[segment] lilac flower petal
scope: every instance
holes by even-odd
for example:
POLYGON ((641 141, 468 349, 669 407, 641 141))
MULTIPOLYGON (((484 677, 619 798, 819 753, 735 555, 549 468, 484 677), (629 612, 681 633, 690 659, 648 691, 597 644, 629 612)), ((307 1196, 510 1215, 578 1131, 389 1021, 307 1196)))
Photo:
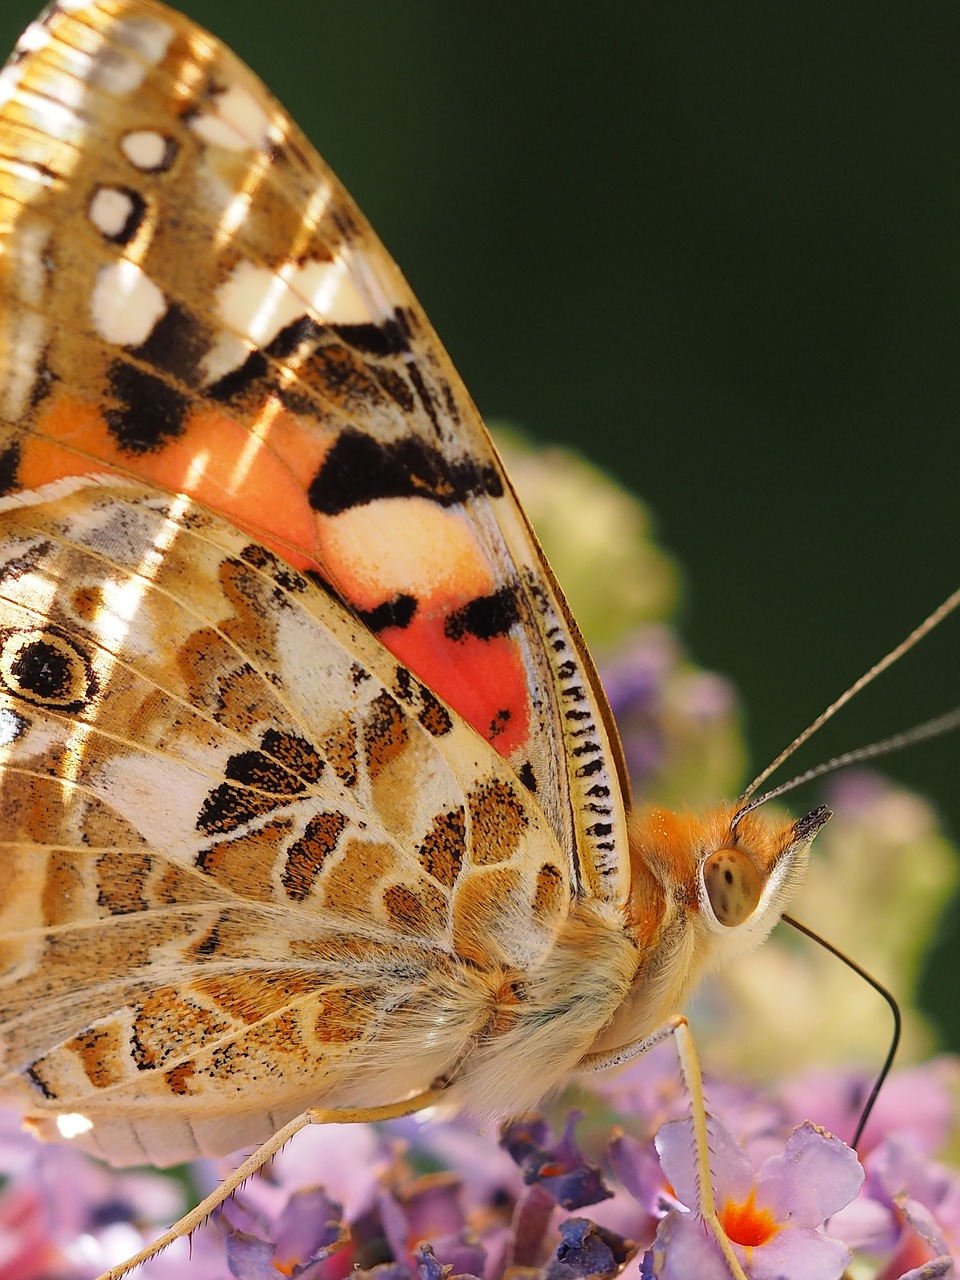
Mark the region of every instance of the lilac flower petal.
MULTIPOLYGON (((238 1194, 229 1198, 217 1210, 215 1216, 223 1225, 224 1229, 229 1232, 238 1232, 259 1238, 265 1238, 272 1233, 273 1213, 266 1210, 262 1204, 257 1203, 261 1197, 254 1197, 251 1203, 251 1188, 244 1186, 238 1194)), ((255 1184, 262 1182, 262 1179, 255 1178, 250 1181, 255 1184)))
POLYGON ((842 1208, 855 1198, 863 1182, 864 1174, 855 1153, 839 1139, 806 1121, 791 1134, 782 1155, 770 1157, 759 1171, 756 1182, 757 1202, 769 1210, 778 1222, 813 1228, 818 1227, 833 1213, 842 1208))
POLYGON ((539 1126, 507 1127, 501 1140, 520 1165, 526 1184, 539 1183, 564 1209, 574 1209, 596 1204, 612 1197, 613 1193, 606 1187, 600 1168, 586 1159, 574 1140, 573 1133, 580 1116, 579 1111, 569 1114, 561 1139, 552 1146, 545 1145, 546 1134, 539 1126))
POLYGON ((953 1245, 955 1252, 960 1252, 960 1176, 955 1169, 946 1169, 947 1181, 937 1204, 933 1206, 938 1222, 953 1245))
POLYGON ((445 1268, 437 1259, 430 1245, 422 1245, 415 1252, 416 1272, 419 1280, 443 1280, 445 1268))
POLYGON ((561 1241, 554 1257, 545 1269, 545 1280, 588 1280, 592 1277, 614 1277, 637 1250, 634 1244, 584 1218, 567 1218, 560 1226, 561 1241))
POLYGON ((534 1184, 523 1192, 517 1204, 512 1225, 512 1245, 508 1265, 516 1267, 536 1267, 540 1263, 545 1235, 554 1215, 556 1207, 552 1197, 539 1185, 534 1184))
POLYGON ((912 1138, 895 1135, 887 1139, 871 1155, 868 1162, 871 1189, 876 1196, 898 1205, 905 1196, 925 1205, 950 1237, 955 1248, 960 1247, 960 1177, 956 1172, 927 1157, 912 1138))
POLYGON ((549 1125, 541 1116, 535 1116, 505 1124, 501 1130, 500 1144, 510 1155, 518 1166, 522 1166, 528 1155, 543 1149, 550 1135, 549 1125))
MULTIPOLYGON (((536 1178, 561 1207, 568 1210, 595 1205, 604 1200, 612 1198, 613 1192, 605 1185, 601 1169, 589 1162, 585 1161, 581 1167, 558 1175, 552 1175, 545 1172, 535 1173, 531 1171, 531 1180, 536 1178)), ((554 1166, 548 1165, 548 1169, 554 1166)))
MULTIPOLYGON (((776 1233, 767 1244, 747 1250, 734 1245, 735 1251, 752 1280, 839 1280, 852 1255, 844 1245, 817 1232, 800 1228, 786 1228, 776 1233)), ((654 1274, 662 1280, 729 1280, 729 1271, 716 1242, 703 1221, 696 1214, 670 1213, 661 1225, 654 1246, 654 1274)))
POLYGON ((955 1258, 950 1255, 943 1255, 920 1266, 902 1274, 898 1280, 942 1280, 942 1278, 955 1276, 955 1258))
POLYGON ((871 1150, 885 1135, 895 1133, 909 1137, 924 1154, 932 1155, 943 1146, 945 1136, 952 1132, 956 1123, 957 1103, 958 1064, 955 1058, 939 1057, 929 1062, 896 1072, 881 1091, 865 1132, 866 1149, 871 1150))
POLYGON ((907 1196, 897 1197, 898 1206, 910 1227, 924 1242, 929 1248, 931 1254, 940 1254, 948 1251, 949 1246, 934 1216, 926 1206, 907 1196))
POLYGON ((628 1193, 649 1212, 661 1216, 667 1206, 663 1203, 667 1195, 665 1179, 653 1143, 642 1143, 628 1134, 618 1134, 608 1145, 608 1158, 614 1173, 628 1193))
POLYGON ((666 627, 650 625, 631 633, 623 650, 603 663, 603 685, 618 723, 632 715, 648 714, 655 709, 666 677, 678 660, 678 645, 672 633, 666 627))
POLYGON ((871 1195, 888 1208, 893 1224, 899 1227, 895 1256, 904 1263, 904 1269, 943 1254, 957 1255, 960 1251, 960 1177, 956 1172, 926 1157, 913 1140, 891 1135, 868 1157, 868 1183, 871 1195))
POLYGON ((487 1260, 484 1266, 483 1275, 491 1277, 502 1277, 511 1264, 512 1244, 511 1232, 508 1226, 501 1226, 484 1233, 483 1239, 487 1260))
MULTIPOLYGON (((696 1164, 696 1148, 692 1118, 688 1117, 663 1124, 655 1139, 662 1169, 680 1202, 690 1209, 699 1210, 699 1181, 696 1164)), ((753 1169, 748 1158, 724 1124, 711 1116, 708 1123, 711 1174, 717 1203, 729 1198, 743 1204, 749 1195, 753 1182, 753 1169)))
POLYGON ((486 1251, 477 1237, 470 1230, 464 1230, 454 1235, 432 1239, 430 1245, 435 1256, 451 1276, 457 1276, 469 1274, 483 1274, 487 1258, 486 1251))
POLYGON ((669 1119, 680 1118, 689 1112, 689 1098, 685 1091, 677 1065, 676 1046, 672 1043, 662 1043, 638 1058, 620 1071, 598 1074, 590 1084, 619 1111, 635 1120, 643 1121, 647 1129, 654 1131, 669 1119))
POLYGON ((890 793, 890 785, 887 780, 867 769, 848 769, 829 778, 826 784, 829 802, 832 808, 841 809, 851 814, 860 815, 869 815, 879 801, 890 793))
MULTIPOLYGON (((783 1107, 772 1096, 758 1091, 755 1085, 742 1080, 729 1078, 712 1080, 710 1084, 710 1101, 712 1114, 722 1117, 728 1129, 736 1135, 738 1145, 745 1150, 754 1169, 758 1169, 767 1156, 782 1153, 786 1132, 794 1126, 787 1124, 783 1107)), ((797 1119, 797 1123, 807 1118, 805 1114, 797 1119)))
MULTIPOLYGON (((377 1201, 350 1221, 351 1249, 355 1266, 362 1270, 370 1269, 387 1262, 396 1257, 406 1259, 407 1253, 405 1246, 396 1255, 384 1224, 381 1210, 386 1202, 388 1213, 390 1209, 388 1193, 383 1192, 377 1197, 377 1201)), ((397 1218, 396 1230, 403 1243, 403 1216, 396 1208, 397 1218)))
POLYGON ((423 1240, 439 1235, 450 1235, 458 1232, 466 1225, 461 1199, 461 1183, 458 1175, 448 1172, 441 1172, 420 1177, 407 1184, 398 1199, 406 1219, 408 1239, 423 1240))
POLYGON ((277 1242, 276 1264, 278 1268, 289 1273, 296 1264, 305 1265, 326 1257, 347 1245, 350 1239, 349 1229, 342 1223, 342 1206, 329 1199, 321 1188, 309 1188, 291 1195, 276 1224, 273 1235, 277 1242))
POLYGON ((567 1117, 560 1140, 553 1149, 555 1159, 565 1165, 575 1166, 583 1160, 583 1155, 575 1140, 574 1134, 582 1115, 581 1110, 572 1110, 567 1117))
POLYGON ((371 1200, 387 1146, 385 1139, 385 1126, 331 1124, 310 1126, 302 1131, 275 1156, 271 1164, 271 1179, 288 1192, 307 1185, 320 1184, 335 1192, 337 1200, 344 1204, 346 1216, 349 1220, 371 1200))
POLYGON ((730 1280, 729 1270, 714 1239, 698 1215, 674 1210, 660 1224, 652 1251, 653 1259, 653 1274, 660 1280, 721 1280, 730 1280))
MULTIPOLYGON (((958 1064, 953 1058, 940 1057, 930 1062, 895 1072, 886 1083, 877 1100, 859 1147, 861 1156, 871 1151, 888 1135, 893 1133, 910 1135, 922 1151, 933 1154, 943 1143, 944 1135, 951 1132, 955 1123, 958 1064)), ((814 1116, 818 1123, 841 1136, 853 1134, 872 1082, 864 1073, 823 1069, 809 1072, 787 1084, 782 1092, 789 1112, 798 1121, 814 1116)))
MULTIPOLYGON (((851 1253, 843 1243, 810 1229, 794 1227, 787 1227, 775 1233, 768 1242, 750 1251, 749 1266, 751 1280, 782 1280, 786 1277, 795 1277, 799 1280, 840 1280, 851 1258, 851 1253)), ((744 1251, 738 1248, 737 1254, 743 1259, 744 1251)))
POLYGON ((522 1185, 519 1169, 501 1144, 492 1142, 488 1133, 478 1132, 476 1125, 463 1121, 436 1122, 426 1127, 421 1120, 415 1127, 412 1116, 401 1122, 391 1122, 391 1130, 403 1128, 411 1135, 408 1139, 407 1161, 417 1167, 435 1167, 456 1171, 462 1183, 465 1203, 487 1203, 505 1198, 515 1199, 522 1185))
POLYGON ((682 707, 692 719, 708 722, 730 715, 735 710, 736 700, 732 686, 727 679, 714 672, 690 672, 682 691, 682 707))
MULTIPOLYGON (((408 1259, 410 1240, 407 1219, 402 1207, 392 1192, 385 1189, 378 1194, 376 1202, 379 1225, 390 1254, 394 1259, 403 1260, 408 1259)), ((376 1229, 372 1215, 365 1215, 364 1220, 368 1228, 372 1227, 371 1239, 376 1240, 376 1229)))
POLYGON ((273 1244, 238 1230, 231 1230, 228 1235, 226 1241, 227 1264, 231 1275, 236 1280, 276 1280, 278 1273, 274 1265, 275 1248, 273 1244))
POLYGON ((841 1071, 824 1069, 817 1069, 806 1073, 798 1079, 787 1082, 781 1089, 787 1113, 797 1125, 812 1117, 819 1125, 837 1135, 852 1138, 873 1081, 863 1072, 848 1070, 841 1071))
POLYGON ((877 1255, 889 1253, 895 1246, 901 1227, 896 1215, 888 1204, 882 1204, 864 1191, 848 1205, 831 1216, 824 1228, 829 1235, 844 1242, 855 1251, 860 1250, 877 1255))
POLYGON ((389 1262, 376 1265, 370 1269, 356 1271, 351 1274, 351 1280, 415 1280, 415 1272, 410 1268, 400 1263, 389 1262))

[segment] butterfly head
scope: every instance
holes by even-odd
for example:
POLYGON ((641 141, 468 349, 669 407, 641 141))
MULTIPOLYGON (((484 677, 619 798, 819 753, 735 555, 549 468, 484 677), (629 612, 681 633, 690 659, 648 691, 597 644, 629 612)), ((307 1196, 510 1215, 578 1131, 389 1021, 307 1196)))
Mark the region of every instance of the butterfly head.
POLYGON ((821 806, 797 820, 772 818, 758 810, 739 810, 730 820, 721 845, 701 857, 698 867, 699 878, 698 895, 700 910, 707 927, 722 938, 738 931, 746 931, 752 945, 762 940, 780 917, 806 869, 812 840, 832 814, 826 806, 821 806))
POLYGON ((681 912, 689 918, 697 916, 705 933, 723 940, 745 932, 753 946, 762 941, 782 913, 806 869, 811 841, 831 815, 823 805, 796 821, 759 810, 742 811, 731 805, 722 805, 701 815, 682 814, 655 807, 635 811, 630 820, 631 900, 629 915, 642 945, 655 941, 655 935, 681 912), (662 901, 662 913, 653 909, 658 900, 662 901))
POLYGON ((752 950, 767 938, 805 874, 812 839, 831 815, 824 805, 795 821, 759 808, 745 812, 732 805, 720 805, 702 815, 682 814, 656 807, 636 809, 630 819, 631 888, 627 909, 628 927, 638 946, 640 962, 633 990, 621 1015, 631 1024, 628 1038, 638 1038, 656 1026, 676 1008, 702 975, 752 950))

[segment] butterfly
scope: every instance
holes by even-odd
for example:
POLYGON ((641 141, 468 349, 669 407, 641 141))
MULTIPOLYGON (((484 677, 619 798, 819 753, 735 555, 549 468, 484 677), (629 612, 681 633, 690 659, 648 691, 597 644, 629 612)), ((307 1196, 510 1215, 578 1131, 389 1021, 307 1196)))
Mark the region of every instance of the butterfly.
POLYGON ((63 0, 30 25, 0 80, 0 860, 6 889, 0 909, 0 1088, 41 1138, 59 1140, 64 1116, 83 1118, 73 1143, 118 1165, 171 1163, 263 1142, 249 1172, 301 1125, 320 1119, 379 1119, 439 1103, 484 1117, 520 1114, 577 1070, 617 1065, 679 1029, 675 1012, 701 975, 758 945, 783 913, 827 810, 794 821, 724 805, 696 818, 632 804, 618 735, 593 662, 476 410, 411 291, 336 178, 247 68, 190 20, 151 0, 63 0))

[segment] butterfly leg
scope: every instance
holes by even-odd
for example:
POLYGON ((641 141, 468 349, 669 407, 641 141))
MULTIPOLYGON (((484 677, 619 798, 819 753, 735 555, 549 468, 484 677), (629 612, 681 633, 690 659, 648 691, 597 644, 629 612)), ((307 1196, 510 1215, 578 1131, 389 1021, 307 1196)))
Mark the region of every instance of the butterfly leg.
POLYGON ((371 1108, 335 1109, 309 1108, 283 1126, 246 1159, 213 1191, 149 1245, 132 1257, 98 1276, 96 1280, 119 1280, 177 1240, 192 1234, 204 1220, 284 1146, 300 1130, 312 1124, 345 1123, 370 1123, 403 1117, 427 1108, 437 1102, 443 1091, 441 1086, 424 1091, 396 1104, 371 1108))
POLYGON ((715 1239, 733 1280, 748 1280, 717 1212, 711 1175, 706 1101, 704 1096, 700 1064, 693 1037, 686 1018, 678 1013, 647 1037, 614 1050, 585 1056, 578 1065, 578 1069, 594 1071, 626 1064, 672 1036, 676 1047, 684 1082, 690 1102, 696 1151, 697 1178, 699 1189, 699 1214, 715 1239))

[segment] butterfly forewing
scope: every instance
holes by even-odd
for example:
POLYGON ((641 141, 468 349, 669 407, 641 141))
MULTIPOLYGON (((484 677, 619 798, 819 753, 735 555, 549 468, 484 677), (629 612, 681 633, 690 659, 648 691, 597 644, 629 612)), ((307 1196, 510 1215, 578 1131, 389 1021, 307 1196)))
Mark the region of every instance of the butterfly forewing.
POLYGON ((181 16, 145 0, 52 7, 30 30, 4 76, 0 144, 2 478, 8 491, 36 488, 60 476, 113 470, 200 498, 302 570, 317 572, 396 656, 507 758, 542 810, 567 857, 569 873, 592 896, 619 903, 626 897, 622 770, 616 738, 595 673, 471 401, 404 280, 336 179, 251 73, 219 43, 181 16))

